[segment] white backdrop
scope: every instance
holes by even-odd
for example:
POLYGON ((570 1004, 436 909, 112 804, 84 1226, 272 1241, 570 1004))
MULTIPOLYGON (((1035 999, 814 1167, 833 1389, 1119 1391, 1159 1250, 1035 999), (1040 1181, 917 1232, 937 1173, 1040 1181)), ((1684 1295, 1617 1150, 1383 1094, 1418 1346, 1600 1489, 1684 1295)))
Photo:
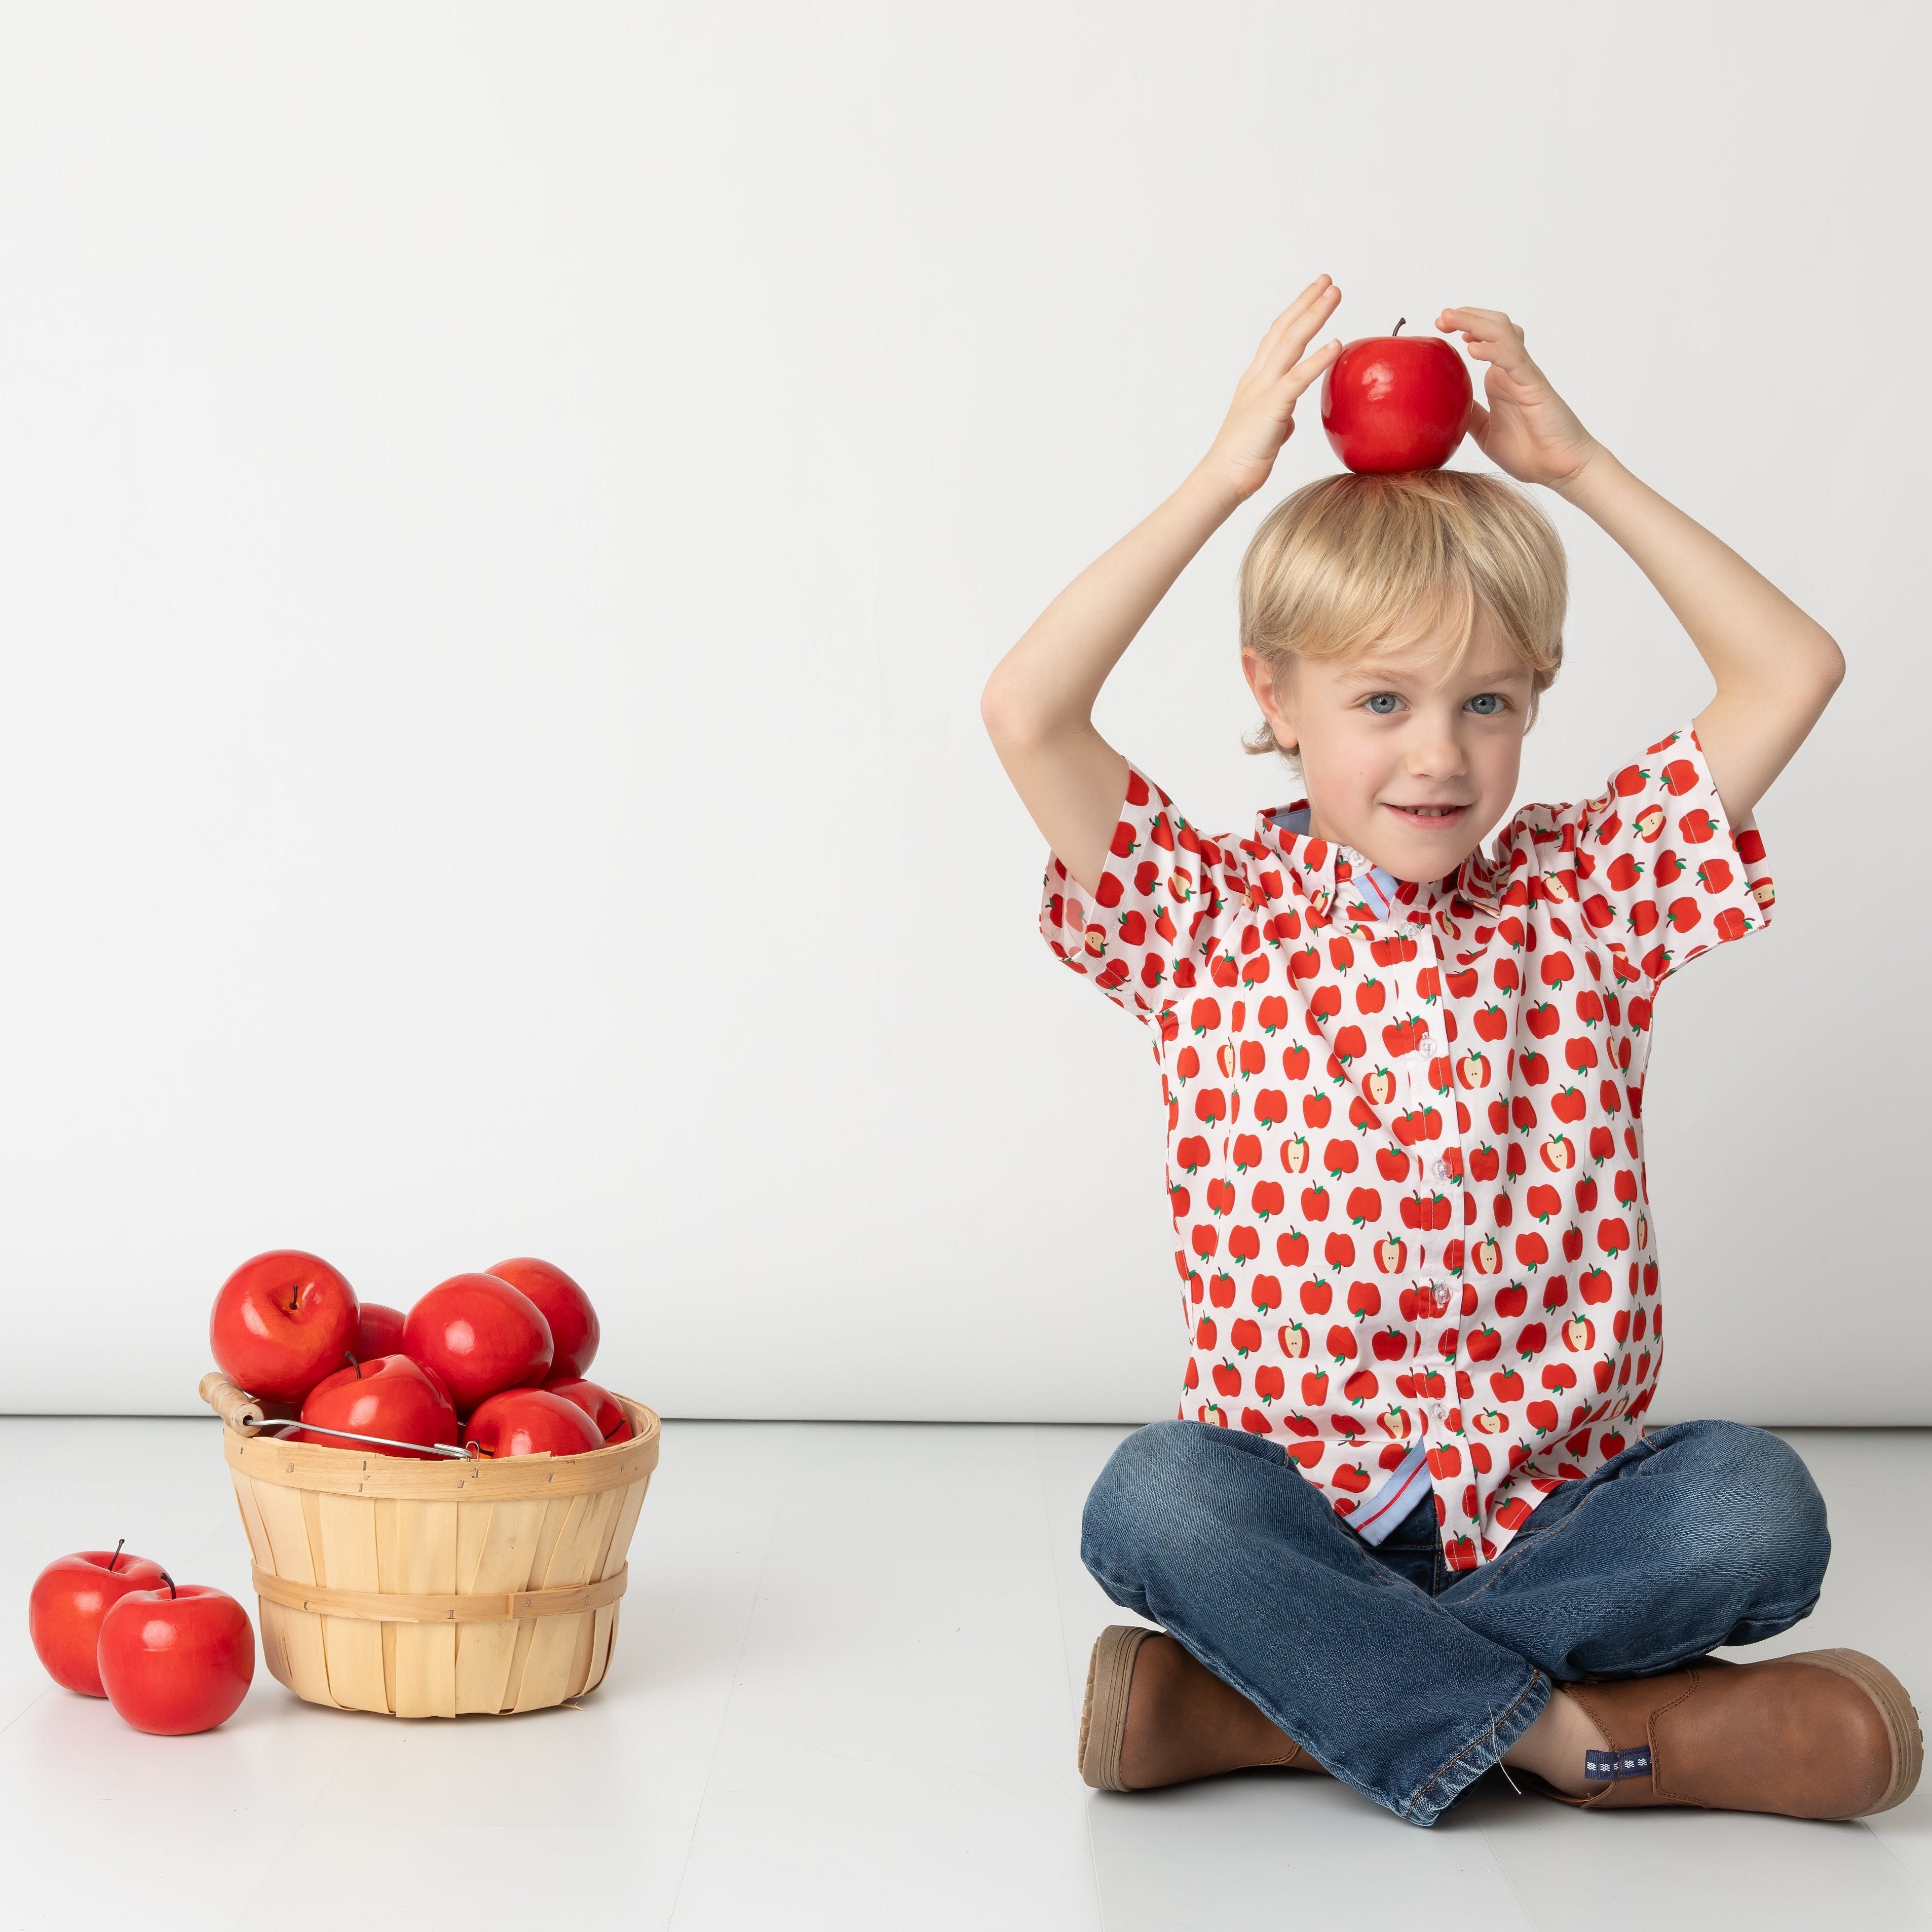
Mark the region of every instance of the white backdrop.
MULTIPOLYGON (((1660 1413, 1793 1423, 1928 1421, 1922 1215, 1927 931, 1910 854, 1923 811, 1927 290, 1923 13, 1901 5, 1551 8, 977 0, 972 6, 250 5, 0 9, 0 1410, 191 1408, 211 1294, 231 1266, 265 1246, 313 1246, 386 1301, 513 1251, 551 1256, 599 1300, 608 1378, 673 1414, 1136 1419, 1169 1412, 1183 1346, 1163 1210, 1156 1078, 1138 1028, 1052 964, 1033 928, 1042 845, 1000 774, 975 710, 986 670, 1063 582, 1169 490, 1203 449, 1266 322, 1318 271, 1340 280, 1346 336, 1462 302, 1508 308, 1586 422, 1630 464, 1760 564, 1843 641, 1852 671, 1820 733, 1760 812, 1782 891, 1776 926, 1672 982, 1647 1105, 1671 1319, 1660 1413)), ((1282 490, 1334 466, 1311 408, 1271 487, 1213 542, 1150 624, 1104 699, 1102 726, 1213 830, 1287 795, 1282 775, 1242 755, 1232 580, 1246 536, 1282 490)), ((1526 793, 1570 797, 1702 704, 1706 680, 1661 604, 1606 538, 1556 503, 1574 568, 1570 662, 1526 759, 1526 793)))

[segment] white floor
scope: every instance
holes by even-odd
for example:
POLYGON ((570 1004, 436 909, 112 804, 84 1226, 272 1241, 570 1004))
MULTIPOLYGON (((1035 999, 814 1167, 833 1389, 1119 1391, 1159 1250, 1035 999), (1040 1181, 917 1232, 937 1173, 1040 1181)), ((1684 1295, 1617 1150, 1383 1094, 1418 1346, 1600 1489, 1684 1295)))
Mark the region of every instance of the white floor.
MULTIPOLYGON (((106 1911, 148 1928, 388 1928, 483 1922, 744 1932, 754 1927, 1144 1931, 1266 1923, 1354 1927, 1393 1912, 1445 1932, 1640 1923, 1648 1929, 1932 1926, 1932 1787, 1870 1824, 1832 1826, 1687 1812, 1586 1817, 1488 1782, 1430 1832, 1405 1826, 1328 1782, 1256 1775, 1136 1797, 1090 1794, 1073 1771, 1073 1738, 1089 1643, 1115 1611, 1078 1562, 1080 1502, 1120 1430, 1070 1427, 673 1424, 632 1553, 632 1583, 610 1676, 582 1710, 417 1725, 304 1706, 262 1673, 237 1717, 199 1738, 150 1739, 46 1682, 26 1641, 24 1602, 32 1576, 52 1555, 128 1536, 130 1547, 246 1598, 247 1552, 212 1425, 190 1420, 0 1420, 0 1598, 11 1604, 0 1640, 0 1928, 41 1928, 106 1911)), ((1882 1655, 1932 1710, 1931 1562, 1914 1502, 1932 1475, 1932 1433, 1796 1432, 1829 1502, 1837 1552, 1820 1610, 1770 1650, 1849 1644, 1882 1655)))

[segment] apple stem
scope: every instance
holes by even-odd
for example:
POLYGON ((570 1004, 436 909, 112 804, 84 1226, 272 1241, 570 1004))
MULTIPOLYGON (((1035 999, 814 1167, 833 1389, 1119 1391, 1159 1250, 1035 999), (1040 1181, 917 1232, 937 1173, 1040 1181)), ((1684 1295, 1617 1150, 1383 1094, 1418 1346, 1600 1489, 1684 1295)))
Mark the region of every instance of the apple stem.
POLYGON ((1399 334, 1401 327, 1406 325, 1406 316, 1399 320, 1391 332, 1392 338, 1399 334))
POLYGON ((167 1584, 171 1599, 176 1598, 177 1594, 172 1579, 164 1569, 161 1573, 164 1581, 167 1584))
POLYGON ((114 1571, 116 1564, 122 1550, 124 1546, 125 1538, 117 1540, 117 1544, 106 1567, 111 1574, 114 1571))

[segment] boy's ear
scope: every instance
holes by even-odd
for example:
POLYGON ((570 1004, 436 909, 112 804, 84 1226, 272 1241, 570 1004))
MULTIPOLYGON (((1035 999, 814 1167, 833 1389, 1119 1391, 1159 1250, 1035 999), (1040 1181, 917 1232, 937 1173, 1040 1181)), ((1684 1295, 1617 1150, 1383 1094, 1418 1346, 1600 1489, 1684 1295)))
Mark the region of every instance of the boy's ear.
POLYGON ((1294 715, 1294 680, 1292 665, 1283 667, 1279 676, 1257 652, 1244 648, 1240 653, 1244 674, 1280 750, 1291 753, 1297 748, 1299 735, 1294 715))

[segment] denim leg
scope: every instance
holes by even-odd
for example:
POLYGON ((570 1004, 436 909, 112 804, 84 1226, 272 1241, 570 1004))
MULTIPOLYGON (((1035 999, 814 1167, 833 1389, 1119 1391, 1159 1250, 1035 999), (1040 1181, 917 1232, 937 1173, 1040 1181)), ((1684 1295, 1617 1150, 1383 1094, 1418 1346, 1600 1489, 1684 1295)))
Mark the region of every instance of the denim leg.
POLYGON ((1088 1496, 1083 1524, 1082 1559, 1113 1600, 1160 1625, 1339 1778, 1407 1821, 1425 1826, 1512 1745, 1539 1714, 1551 1692, 1549 1680, 1516 1652, 1478 1632, 1374 1558, 1275 1444, 1241 1432, 1190 1422, 1166 1422, 1142 1429, 1120 1444, 1088 1496))
POLYGON ((1558 1681, 1648 1675, 1670 1670, 1720 1646, 1754 1642, 1786 1630, 1815 1606, 1830 1550, 1823 1502, 1802 1460, 1775 1436, 1742 1425, 1707 1420, 1663 1427, 1546 1501, 1497 1560, 1456 1579, 1438 1601, 1473 1630, 1527 1658, 1558 1681))

